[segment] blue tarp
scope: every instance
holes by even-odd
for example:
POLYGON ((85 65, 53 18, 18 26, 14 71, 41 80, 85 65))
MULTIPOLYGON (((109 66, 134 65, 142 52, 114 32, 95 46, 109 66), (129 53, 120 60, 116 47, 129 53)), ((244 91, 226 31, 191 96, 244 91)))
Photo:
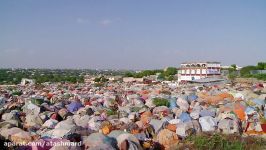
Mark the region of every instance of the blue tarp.
POLYGON ((187 122, 191 121, 191 118, 189 114, 185 112, 184 112, 180 115, 179 119, 180 117, 180 120, 184 122, 184 123, 187 122))
POLYGON ((254 108, 249 106, 249 107, 246 108, 245 111, 246 114, 251 114, 256 110, 254 108))
POLYGON ((215 111, 207 110, 208 109, 204 109, 200 111, 200 116, 203 117, 208 116, 215 117, 215 111))
POLYGON ((186 98, 187 101, 190 102, 197 100, 198 96, 193 94, 194 95, 188 95, 186 98))
POLYGON ((254 99, 252 100, 256 105, 260 106, 265 105, 265 100, 259 99, 254 99))
POLYGON ((172 109, 177 107, 176 100, 176 98, 171 98, 170 101, 170 107, 168 108, 172 109))
POLYGON ((78 110, 80 108, 84 106, 79 102, 72 102, 72 103, 68 105, 68 111, 70 112, 74 112, 78 110))

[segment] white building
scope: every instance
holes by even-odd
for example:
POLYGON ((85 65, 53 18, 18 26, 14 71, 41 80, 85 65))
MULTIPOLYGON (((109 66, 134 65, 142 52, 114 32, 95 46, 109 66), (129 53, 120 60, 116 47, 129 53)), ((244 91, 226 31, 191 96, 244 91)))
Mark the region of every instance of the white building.
POLYGON ((108 77, 109 81, 115 81, 122 80, 122 76, 110 76, 108 77))
POLYGON ((178 80, 179 82, 186 81, 196 80, 208 77, 216 77, 221 75, 221 66, 220 62, 185 62, 187 63, 182 63, 180 68, 178 72, 178 80))
POLYGON ((123 80, 123 82, 127 83, 130 82, 143 82, 144 80, 144 78, 140 78, 128 77, 124 77, 123 80))
MULTIPOLYGON (((232 66, 221 66, 221 68, 225 69, 234 68, 232 66)), ((236 66, 236 70, 240 70, 244 67, 241 67, 237 65, 236 66)))
POLYGON ((30 85, 34 85, 36 81, 33 79, 22 78, 21 82, 21 86, 22 84, 23 86, 29 84, 30 85))

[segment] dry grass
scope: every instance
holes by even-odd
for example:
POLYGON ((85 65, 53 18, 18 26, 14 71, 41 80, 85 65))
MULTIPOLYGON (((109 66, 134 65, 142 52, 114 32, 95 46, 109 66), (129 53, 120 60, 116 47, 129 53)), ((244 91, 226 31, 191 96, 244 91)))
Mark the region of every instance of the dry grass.
POLYGON ((196 149, 197 150, 251 150, 249 149, 255 150, 259 150, 266 149, 266 141, 261 138, 257 138, 249 136, 250 137, 243 137, 239 135, 233 135, 213 134, 208 134, 204 133, 206 134, 197 135, 193 135, 189 137, 180 144, 179 145, 177 149, 181 149, 192 150, 196 149))

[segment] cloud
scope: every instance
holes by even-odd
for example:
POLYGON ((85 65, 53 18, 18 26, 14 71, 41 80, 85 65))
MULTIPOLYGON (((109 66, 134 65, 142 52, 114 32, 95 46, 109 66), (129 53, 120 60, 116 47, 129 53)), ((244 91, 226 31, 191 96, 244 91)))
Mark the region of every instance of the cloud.
POLYGON ((110 19, 103 19, 105 20, 101 20, 100 23, 101 25, 106 26, 110 25, 112 22, 110 19))
POLYGON ((80 18, 80 17, 76 19, 76 22, 80 24, 84 24, 89 23, 89 20, 88 19, 80 18))

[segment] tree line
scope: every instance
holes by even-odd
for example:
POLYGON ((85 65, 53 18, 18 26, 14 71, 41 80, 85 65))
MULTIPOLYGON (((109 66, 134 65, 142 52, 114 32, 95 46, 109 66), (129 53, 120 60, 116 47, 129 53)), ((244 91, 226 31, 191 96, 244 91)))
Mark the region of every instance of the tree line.
POLYGON ((126 77, 130 77, 139 78, 145 77, 153 75, 158 75, 158 79, 161 80, 168 80, 170 81, 174 80, 174 75, 177 74, 177 68, 173 67, 169 67, 164 70, 160 69, 154 70, 145 70, 138 72, 126 72, 124 76, 126 77))

